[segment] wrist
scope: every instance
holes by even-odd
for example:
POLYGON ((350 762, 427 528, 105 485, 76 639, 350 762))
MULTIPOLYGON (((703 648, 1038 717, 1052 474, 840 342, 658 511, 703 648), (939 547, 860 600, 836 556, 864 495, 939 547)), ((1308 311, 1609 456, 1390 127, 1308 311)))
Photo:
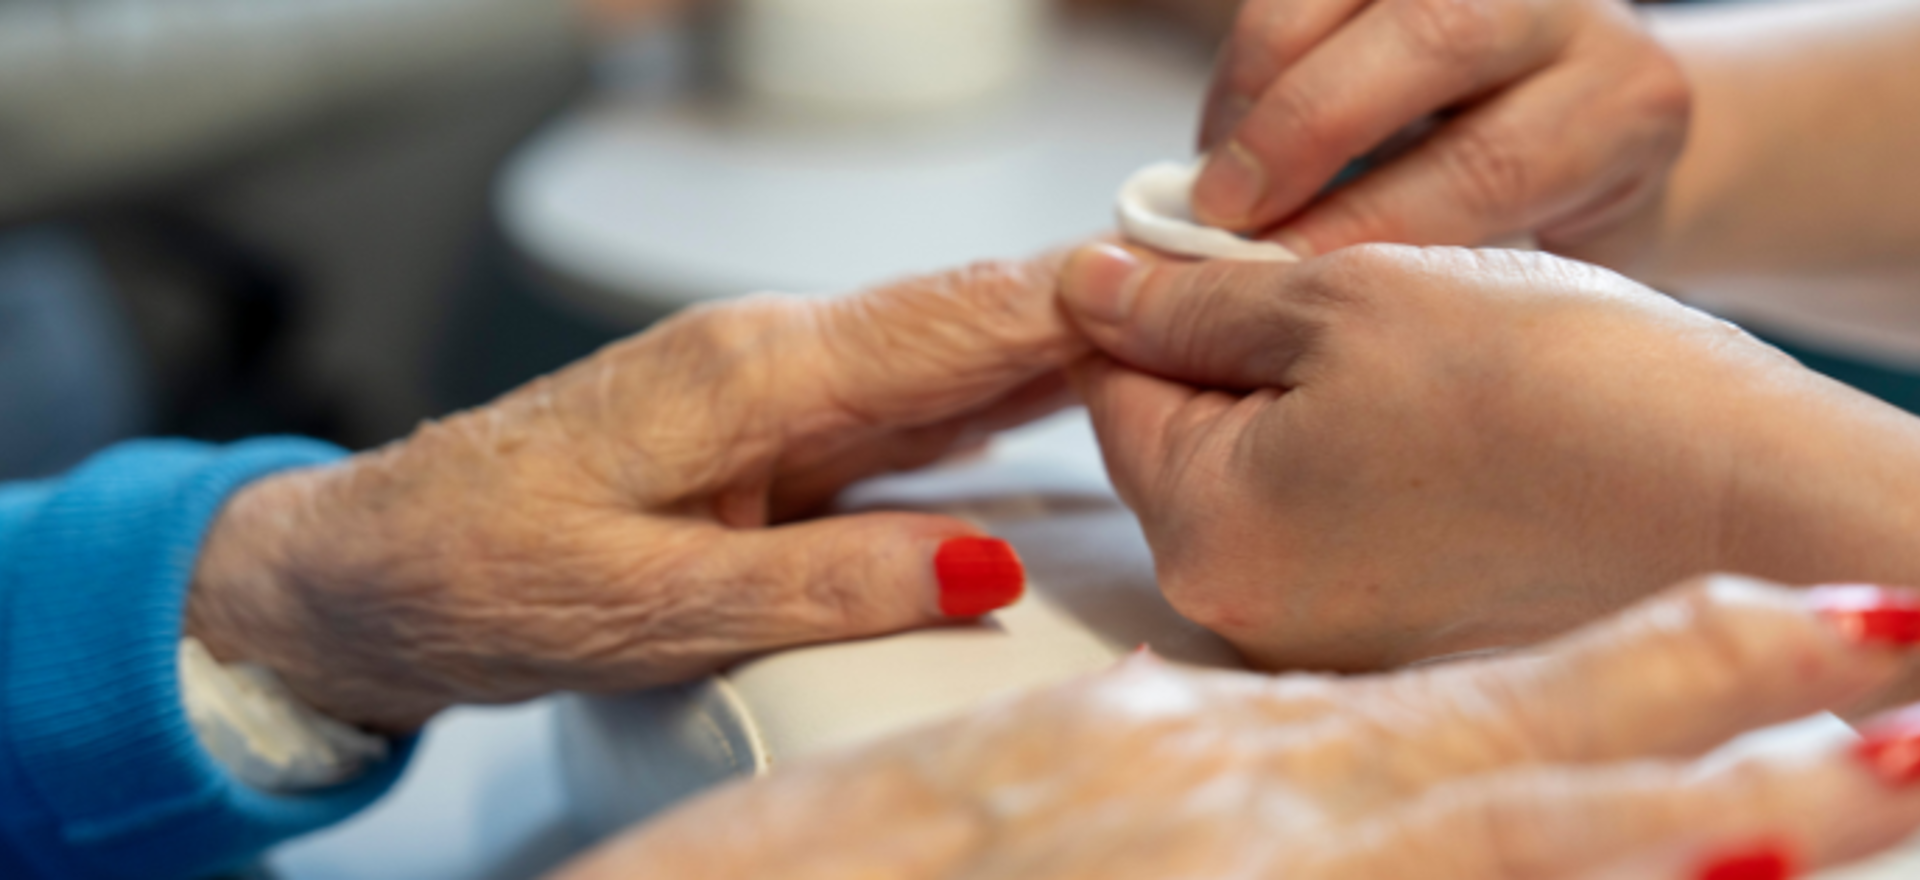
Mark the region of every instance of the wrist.
POLYGON ((1903 585, 1920 584, 1920 488, 1920 421, 1886 404, 1798 366, 1787 380, 1766 383, 1772 387, 1791 386, 1797 393, 1784 400, 1768 399, 1757 402, 1767 418, 1740 440, 1746 453, 1740 464, 1745 472, 1729 495, 1732 521, 1726 528, 1726 569, 1757 574, 1787 583, 1868 582, 1903 585))
POLYGON ((444 706, 408 692, 403 678, 382 674, 379 646, 335 630, 361 616, 352 609, 327 613, 328 576, 312 569, 311 560, 327 558, 313 543, 326 544, 328 518, 320 499, 329 472, 312 470, 277 475, 251 484, 229 500, 211 528, 195 568, 187 603, 184 631, 222 663, 251 663, 272 671, 292 693, 317 712, 343 723, 391 734, 415 729, 444 706))

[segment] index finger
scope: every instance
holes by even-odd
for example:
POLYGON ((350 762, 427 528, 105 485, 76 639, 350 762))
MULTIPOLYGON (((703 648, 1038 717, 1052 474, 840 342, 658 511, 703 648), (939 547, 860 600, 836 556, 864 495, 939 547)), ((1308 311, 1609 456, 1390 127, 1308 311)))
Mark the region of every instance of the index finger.
POLYGON ((1480 0, 1385 0, 1374 3, 1267 85, 1202 171, 1194 187, 1193 210, 1204 223, 1244 232, 1265 228, 1303 207, 1347 162, 1383 144, 1392 134, 1453 103, 1519 77, 1549 62, 1560 40, 1561 16, 1539 14, 1526 4, 1480 0))
POLYGON ((1200 125, 1199 146, 1204 152, 1217 146, 1240 122, 1265 90, 1288 68, 1365 6, 1369 0, 1246 0, 1218 57, 1200 125))

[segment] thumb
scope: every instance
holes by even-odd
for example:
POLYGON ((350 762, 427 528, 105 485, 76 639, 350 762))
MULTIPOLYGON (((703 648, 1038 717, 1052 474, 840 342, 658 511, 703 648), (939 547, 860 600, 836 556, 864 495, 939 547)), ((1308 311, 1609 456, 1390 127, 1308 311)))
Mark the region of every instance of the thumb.
POLYGON ((745 586, 738 606, 754 619, 735 622, 749 631, 734 634, 742 651, 751 652, 815 642, 871 636, 978 616, 1014 603, 1024 594, 1025 570, 1011 545, 953 517, 891 512, 832 517, 777 528, 735 531, 713 557, 731 571, 718 572, 718 582, 745 586))
POLYGON ((1062 272, 1061 298, 1071 319, 1095 346, 1115 359, 1138 369, 1196 385, 1243 389, 1292 384, 1286 381, 1295 362, 1313 345, 1340 306, 1340 297, 1327 295, 1318 281, 1323 272, 1288 264, 1221 261, 1178 262, 1140 256, 1113 245, 1092 245, 1077 251, 1062 272))

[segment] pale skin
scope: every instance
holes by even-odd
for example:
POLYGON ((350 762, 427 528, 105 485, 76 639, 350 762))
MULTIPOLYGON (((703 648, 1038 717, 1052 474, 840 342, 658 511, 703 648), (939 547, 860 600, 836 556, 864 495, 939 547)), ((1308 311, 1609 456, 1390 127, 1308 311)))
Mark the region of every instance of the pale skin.
POLYGON ((1920 822, 1920 790, 1890 786, 1840 745, 1767 758, 1702 763, 1700 756, 1744 729, 1854 702, 1882 687, 1901 668, 1901 651, 1851 642, 1805 593, 1723 577, 1698 582, 1534 654, 1361 679, 1187 671, 1142 655, 1098 676, 996 703, 957 719, 722 789, 604 846, 558 874, 558 880, 610 880, 637 876, 1040 880, 1156 878, 1579 878, 1692 879, 1726 852, 1771 846, 1808 869, 1843 863, 1897 842, 1920 822))

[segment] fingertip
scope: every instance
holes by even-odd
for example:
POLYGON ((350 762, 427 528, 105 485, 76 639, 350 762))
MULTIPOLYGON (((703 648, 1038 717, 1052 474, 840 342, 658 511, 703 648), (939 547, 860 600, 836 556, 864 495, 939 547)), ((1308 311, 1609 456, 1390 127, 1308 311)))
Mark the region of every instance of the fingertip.
POLYGON ((1146 270, 1141 260, 1123 247, 1108 243, 1099 243, 1080 248, 1070 259, 1062 274, 1061 298, 1076 318, 1104 325, 1123 324, 1130 315, 1146 270))
POLYGON ((1842 635, 1854 644, 1904 648, 1920 647, 1920 591, 1872 585, 1827 585, 1811 588, 1805 594, 1805 600, 1815 612, 1839 629, 1842 635))
POLYGON ((941 612, 949 618, 972 618, 1012 605, 1024 594, 1026 579, 1025 568, 1011 544, 996 537, 975 535, 952 537, 942 541, 936 550, 933 561, 935 576, 939 586, 939 604, 941 612))
POLYGON ((1223 85, 1216 85, 1202 118, 1197 145, 1200 151, 1204 153, 1213 149, 1233 131, 1237 128, 1254 107, 1254 98, 1223 85))

